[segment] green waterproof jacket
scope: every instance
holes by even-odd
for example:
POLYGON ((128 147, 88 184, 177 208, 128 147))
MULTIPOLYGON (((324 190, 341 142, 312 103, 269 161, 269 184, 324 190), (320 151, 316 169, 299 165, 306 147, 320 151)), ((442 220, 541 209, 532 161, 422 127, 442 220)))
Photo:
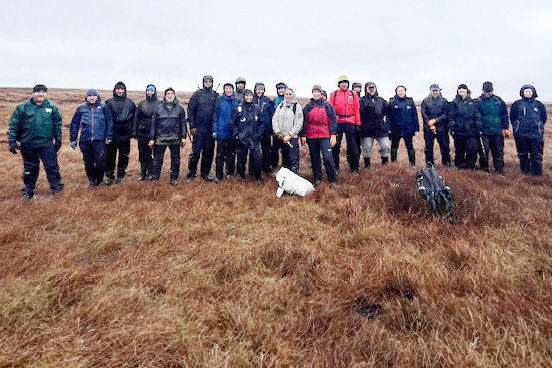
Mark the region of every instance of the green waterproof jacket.
POLYGON ((62 117, 56 104, 47 99, 40 105, 37 105, 32 98, 18 105, 10 119, 8 133, 8 142, 13 142, 18 141, 24 144, 29 144, 35 146, 41 146, 50 144, 54 138, 61 140, 62 132, 62 117))

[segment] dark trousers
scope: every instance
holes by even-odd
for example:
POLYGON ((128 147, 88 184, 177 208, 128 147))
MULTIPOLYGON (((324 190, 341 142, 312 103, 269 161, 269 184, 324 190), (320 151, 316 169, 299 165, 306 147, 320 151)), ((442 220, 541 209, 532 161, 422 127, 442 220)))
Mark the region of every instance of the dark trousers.
POLYGON ((143 137, 139 136, 137 139, 138 143, 139 158, 139 162, 144 163, 149 163, 153 161, 153 151, 151 147, 149 145, 149 137, 143 137))
POLYGON ((358 171, 359 166, 360 152, 358 134, 355 124, 342 123, 344 124, 338 124, 337 135, 337 144, 333 147, 332 152, 335 167, 338 172, 339 170, 339 159, 342 139, 344 134, 345 134, 347 145, 347 159, 351 171, 358 171))
POLYGON ((320 155, 322 153, 324 164, 329 182, 332 183, 336 182, 336 171, 332 154, 332 147, 328 138, 319 138, 315 139, 307 139, 307 144, 309 149, 314 181, 320 181, 322 178, 322 169, 320 155))
POLYGON ((159 180, 163 164, 165 149, 169 148, 171 157, 171 161, 170 176, 171 180, 174 179, 178 179, 179 175, 180 165, 180 144, 176 144, 166 145, 155 145, 153 150, 154 154, 153 168, 151 176, 152 180, 159 180))
POLYGON ((391 145, 391 149, 395 149, 396 150, 399 148, 400 140, 403 139, 407 150, 412 150, 414 149, 413 142, 413 138, 414 137, 410 136, 390 135, 391 145))
POLYGON ((246 174, 246 168, 248 153, 249 155, 249 161, 250 171, 253 176, 257 179, 261 179, 262 162, 262 158, 261 147, 260 142, 257 142, 252 149, 247 146, 239 143, 238 143, 236 148, 237 162, 237 170, 239 175, 244 179, 246 174))
POLYGON ((448 131, 441 132, 437 131, 436 133, 429 133, 424 131, 425 151, 426 162, 434 163, 434 143, 436 139, 438 142, 441 154, 442 164, 447 166, 451 166, 450 143, 448 131))
POLYGON ((193 139, 192 151, 189 157, 187 178, 191 178, 195 177, 199 161, 201 157, 201 178, 207 178, 210 172, 214 154, 214 142, 211 132, 205 132, 197 131, 197 132, 193 139))
POLYGON ((283 143, 282 142, 278 137, 274 135, 272 138, 271 161, 271 165, 274 169, 275 168, 279 166, 280 151, 282 151, 282 166, 284 167, 288 167, 290 166, 289 162, 288 157, 284 155, 283 150, 285 150, 284 146, 279 143, 283 143))
POLYGON ((83 159, 87 176, 90 181, 96 184, 100 184, 103 180, 106 163, 106 146, 104 140, 97 140, 93 141, 80 141, 80 148, 83 155, 83 159))
POLYGON ((493 165, 496 172, 502 172, 504 168, 504 151, 504 137, 502 133, 487 135, 482 135, 481 140, 483 145, 482 150, 484 154, 480 156, 480 160, 479 160, 481 169, 489 169, 489 153, 491 153, 493 158, 493 165))
POLYGON ((535 175, 542 175, 544 140, 522 137, 515 137, 515 141, 520 164, 520 168, 523 173, 535 175))
POLYGON ((226 175, 234 175, 235 169, 235 163, 236 159, 234 140, 232 139, 218 139, 216 144, 217 148, 216 155, 216 176, 218 179, 222 179, 224 170, 224 166, 226 165, 226 175))
POLYGON ((287 168, 297 174, 299 170, 299 160, 300 156, 299 149, 299 143, 298 138, 293 138, 288 141, 292 147, 291 147, 286 143, 279 139, 276 140, 274 146, 282 152, 282 167, 287 168))
POLYGON ((125 176, 129 160, 130 146, 130 138, 124 140, 114 141, 106 146, 106 177, 113 179, 115 171, 116 165, 117 152, 118 152, 117 177, 121 178, 125 176))
POLYGON ((50 187, 53 192, 58 192, 62 191, 64 185, 61 180, 57 158, 57 154, 52 143, 47 144, 49 145, 41 146, 35 146, 27 144, 21 144, 21 153, 23 158, 24 170, 23 176, 24 186, 22 190, 23 193, 31 196, 34 194, 35 185, 39 175, 40 161, 42 161, 50 187))
POLYGON ((271 172, 272 152, 272 138, 270 135, 262 138, 261 140, 262 162, 262 170, 267 174, 271 172))
POLYGON ((454 137, 455 151, 455 166, 460 169, 474 169, 477 157, 479 147, 478 138, 476 137, 466 137, 460 138, 454 137))

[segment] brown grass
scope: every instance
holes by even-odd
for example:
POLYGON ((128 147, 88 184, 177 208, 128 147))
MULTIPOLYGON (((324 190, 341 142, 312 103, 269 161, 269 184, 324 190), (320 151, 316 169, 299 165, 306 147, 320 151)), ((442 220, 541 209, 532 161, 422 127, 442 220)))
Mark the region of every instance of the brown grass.
MULTIPOLYGON (((548 367, 552 365, 552 182, 549 143, 545 155, 545 174, 541 179, 522 176, 517 169, 513 140, 506 141, 507 175, 441 170, 457 197, 456 210, 460 223, 453 225, 433 218, 414 188, 415 170, 408 167, 402 146, 399 163, 383 169, 377 165, 357 179, 343 172, 337 191, 324 184, 309 198, 275 197, 276 182, 269 178, 261 189, 250 182, 227 181, 217 185, 197 181, 174 188, 168 184, 167 166, 160 183, 137 183, 137 150, 134 142, 128 179, 124 184, 88 191, 80 152, 69 149, 66 126, 60 159, 65 191, 60 197, 50 198, 44 172, 40 174, 36 198, 29 202, 20 201, 22 158, 0 149, 2 162, 0 207, 0 367, 548 367)), ((60 106, 67 126, 83 92, 58 90, 50 95, 60 106)), ((25 98, 21 91, 2 89, 0 99, 1 130, 6 131, 6 122, 17 102, 25 98)), ((302 175, 311 178, 307 150, 302 150, 302 175)), ((415 140, 419 163, 423 159, 422 138, 419 134, 415 140)), ((189 146, 182 158, 182 173, 186 172, 189 146)), ((142 93, 131 94, 137 101, 142 93)))

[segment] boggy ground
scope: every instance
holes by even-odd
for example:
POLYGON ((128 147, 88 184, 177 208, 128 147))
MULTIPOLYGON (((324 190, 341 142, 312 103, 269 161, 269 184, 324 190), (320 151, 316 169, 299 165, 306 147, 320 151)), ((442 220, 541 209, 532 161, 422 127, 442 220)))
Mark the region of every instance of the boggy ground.
MULTIPOLYGON (((198 182, 169 186, 167 163, 160 183, 138 183, 137 149, 134 142, 127 181, 107 188, 87 189, 81 154, 69 148, 67 125, 84 92, 57 89, 49 95, 61 108, 64 118, 64 142, 59 159, 66 191, 59 197, 51 198, 43 171, 40 176, 35 200, 20 201, 22 158, 1 148, 0 199, 0 367, 549 367, 552 363, 552 190, 550 133, 547 137, 545 174, 541 179, 524 176, 517 171, 513 139, 506 142, 506 176, 439 168, 456 195, 457 225, 434 219, 415 191, 415 170, 407 166, 405 148, 401 147, 399 163, 382 168, 375 155, 373 169, 356 178, 343 170, 337 190, 324 184, 307 198, 275 198, 276 182, 269 177, 260 189, 251 182, 226 181, 220 184, 198 182)), ((0 95, 0 130, 5 131, 8 117, 27 91, 2 89, 0 95)), ((308 152, 302 149, 301 173, 310 179, 308 152)), ((419 164, 423 158, 423 141, 420 133, 415 140, 419 164)), ((188 146, 182 158, 182 175, 187 171, 188 146)), ((130 93, 138 101, 143 93, 130 93)))

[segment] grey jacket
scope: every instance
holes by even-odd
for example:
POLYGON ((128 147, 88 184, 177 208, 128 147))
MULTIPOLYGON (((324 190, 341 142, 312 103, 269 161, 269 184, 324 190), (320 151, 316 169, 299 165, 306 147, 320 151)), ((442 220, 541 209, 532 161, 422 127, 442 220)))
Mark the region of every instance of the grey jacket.
POLYGON ((288 103, 284 100, 277 106, 272 119, 272 127, 274 134, 290 135, 294 138, 297 138, 302 128, 304 119, 303 110, 300 104, 299 104, 295 98, 293 103, 288 103))

